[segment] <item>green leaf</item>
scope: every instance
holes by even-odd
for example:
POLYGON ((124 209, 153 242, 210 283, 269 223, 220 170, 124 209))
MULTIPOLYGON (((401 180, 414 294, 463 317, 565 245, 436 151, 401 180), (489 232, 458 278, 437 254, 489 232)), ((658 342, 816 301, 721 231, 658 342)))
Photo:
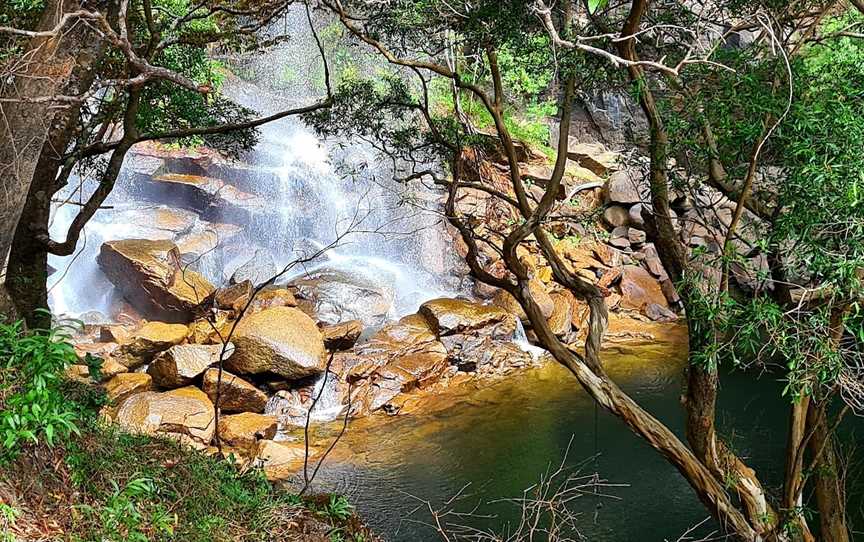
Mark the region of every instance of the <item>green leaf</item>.
POLYGON ((588 9, 591 14, 596 13, 597 10, 605 6, 607 0, 588 0, 588 9))

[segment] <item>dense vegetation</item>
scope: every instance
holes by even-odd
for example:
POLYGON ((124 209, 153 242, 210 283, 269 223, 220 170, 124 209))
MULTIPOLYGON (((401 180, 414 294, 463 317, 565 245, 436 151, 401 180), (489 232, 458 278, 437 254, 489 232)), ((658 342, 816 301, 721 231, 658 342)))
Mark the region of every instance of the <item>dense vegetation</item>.
MULTIPOLYGON (((262 119, 219 94, 226 68, 211 53, 255 49, 288 38, 272 28, 295 2, 142 2, 76 2, 107 13, 85 16, 101 26, 104 40, 88 25, 76 25, 61 38, 52 30, 63 2, 22 2, 0 12, 0 25, 47 32, 47 37, 7 30, 0 45, 3 81, 0 92, 19 108, 10 112, 0 163, 17 166, 3 173, 7 197, 0 209, 0 257, 10 253, 5 282, 12 302, 1 310, 20 313, 32 327, 47 327, 46 254, 71 255, 83 226, 110 193, 126 153, 137 142, 159 139, 182 145, 206 144, 235 157, 256 144, 256 125, 298 113, 323 136, 357 138, 375 148, 400 182, 429 181, 447 191, 443 212, 464 243, 464 258, 475 280, 509 293, 522 306, 536 342, 571 372, 585 390, 678 469, 722 527, 741 540, 850 540, 844 472, 835 433, 844 416, 864 411, 864 307, 861 294, 864 271, 864 6, 859 2, 712 2, 699 12, 680 2, 565 2, 477 0, 454 6, 447 0, 323 0, 305 5, 311 29, 313 12, 328 24, 324 45, 315 33, 323 64, 321 101, 262 119), (568 268, 555 247, 593 216, 552 214, 567 169, 570 129, 576 106, 590 102, 598 91, 612 93, 636 108, 646 130, 628 142, 623 165, 640 179, 645 201, 640 217, 687 316, 690 360, 684 397, 686 439, 646 411, 605 373, 601 345, 609 322, 606 287, 568 268), (783 487, 770 488, 724 438, 717 411, 721 367, 768 370, 784 380, 789 418, 783 487), (530 284, 541 266, 550 267, 555 283, 591 308, 583 350, 573 348, 551 330, 530 284), (676 213, 714 193, 730 204, 721 239, 711 245, 681 242, 676 213), (77 175, 98 181, 63 242, 48 236, 51 198, 77 175), (456 203, 468 189, 490 194, 505 216, 499 225, 462 211, 456 203), (34 82, 14 59, 38 57, 48 49, 50 66, 73 60, 65 75, 34 82), (527 176, 518 153, 520 140, 542 151, 552 167, 542 186, 527 176), (32 121, 48 114, 51 100, 66 103, 48 128, 32 121), (359 51, 378 68, 361 70, 339 42, 359 51), (503 173, 491 183, 482 166, 493 160, 503 173)), ((64 466, 53 483, 69 480, 85 494, 66 528, 87 528, 97 539, 119 529, 129 538, 230 536, 256 538, 276 523, 292 501, 256 477, 161 442, 119 434, 97 424, 93 397, 70 388, 58 375, 75 354, 56 332, 27 334, 17 325, 4 328, 2 442, 6 460, 31 473, 61 457, 64 466), (211 486, 187 506, 185 489, 211 486)), ((5 508, 7 522, 19 513, 5 508)))

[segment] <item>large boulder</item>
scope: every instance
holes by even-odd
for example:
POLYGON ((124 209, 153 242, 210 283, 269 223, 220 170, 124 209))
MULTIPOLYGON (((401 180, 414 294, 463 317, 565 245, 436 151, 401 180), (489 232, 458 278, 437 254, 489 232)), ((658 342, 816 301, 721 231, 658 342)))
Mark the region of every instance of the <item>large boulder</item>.
POLYGON ((215 431, 215 411, 211 402, 205 393, 192 386, 161 393, 147 392, 132 395, 120 404, 115 416, 115 421, 129 431, 151 435, 164 435, 177 438, 182 442, 198 447, 203 447, 209 444, 215 431))
POLYGON ((290 379, 296 379, 320 373, 325 369, 325 349, 322 335, 313 320, 298 309, 289 307, 272 307, 243 318, 235 330, 232 340, 236 347, 235 352, 224 366, 233 372, 244 374, 256 374, 266 372, 272 372, 290 379))
MULTIPOLYGON (((221 377, 221 387, 219 393, 219 407, 222 412, 262 412, 267 402, 267 395, 251 384, 223 369, 221 377)), ((217 392, 219 385, 219 368, 210 368, 204 374, 202 382, 202 389, 215 404, 217 392)))
MULTIPOLYGON (((189 384, 203 373, 211 366, 218 363, 220 358, 223 354, 223 345, 219 344, 210 345, 190 344, 174 346, 156 356, 148 368, 147 372, 158 387, 169 388, 178 388, 189 384)), ((224 358, 227 359, 233 352, 233 345, 229 342, 224 349, 224 358)))
POLYGON ((605 175, 616 168, 619 155, 614 152, 608 151, 603 145, 595 143, 575 143, 568 140, 567 158, 578 162, 581 166, 590 170, 597 175, 605 175))
POLYGON ((128 368, 133 369, 145 364, 150 363, 156 354, 185 341, 188 333, 188 327, 182 324, 175 324, 155 321, 148 322, 125 337, 122 343, 111 355, 114 359, 128 368))
POLYGON ((138 239, 131 239, 103 243, 98 258, 100 268, 131 304, 145 315, 171 322, 186 322, 192 320, 197 307, 216 290, 202 275, 181 265, 179 251, 173 242, 165 240, 154 241, 138 239))
POLYGON ((631 265, 625 265, 622 269, 622 275, 620 281, 621 297, 621 308, 644 312, 648 305, 655 304, 663 308, 668 308, 668 304, 658 281, 647 271, 642 267, 631 265))
MULTIPOLYGON (((277 442, 270 440, 260 440, 257 444, 254 465, 262 469, 268 480, 274 481, 287 479, 296 474, 303 466, 307 454, 306 446, 302 443, 277 442)), ((309 457, 318 452, 317 448, 309 447, 309 457)))
POLYGON ((638 203, 646 199, 647 186, 638 176, 638 174, 631 171, 624 170, 615 172, 610 176, 606 186, 606 197, 609 202, 628 206, 632 204, 638 203))
POLYGON ((495 326, 499 332, 495 335, 511 335, 515 328, 515 320, 512 314, 499 307, 491 305, 486 305, 462 299, 446 298, 438 298, 427 302, 420 306, 419 313, 424 316, 432 329, 439 336, 451 335, 495 326))
POLYGON ((321 269, 302 279, 293 282, 292 286, 296 289, 298 296, 311 302, 318 320, 328 324, 333 324, 351 320, 360 320, 367 325, 377 325, 384 322, 391 310, 395 294, 392 288, 372 280, 368 277, 358 273, 349 273, 341 270, 321 269))

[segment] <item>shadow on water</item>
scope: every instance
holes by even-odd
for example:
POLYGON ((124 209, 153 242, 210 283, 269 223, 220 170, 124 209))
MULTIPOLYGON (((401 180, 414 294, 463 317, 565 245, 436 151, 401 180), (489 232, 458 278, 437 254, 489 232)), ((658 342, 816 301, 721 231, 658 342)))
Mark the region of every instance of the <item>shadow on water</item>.
MULTIPOLYGON (((412 513, 422 499, 438 507, 469 483, 466 493, 475 497, 464 500, 460 508, 467 512, 478 502, 517 497, 551 466, 557 466, 573 439, 566 463, 589 475, 596 471, 611 483, 627 485, 607 490, 614 498, 586 497, 577 501, 580 533, 591 541, 675 540, 690 527, 706 519, 707 512, 675 469, 613 416, 596 410, 593 402, 562 367, 550 363, 542 368, 464 392, 457 399, 443 395, 433 413, 354 423, 318 480, 322 489, 346 492, 359 510, 388 541, 431 541, 440 539, 431 528, 411 520, 430 522, 429 510, 412 513)), ((720 416, 721 426, 735 429, 723 434, 769 485, 780 487, 782 475, 787 406, 780 394, 783 386, 767 375, 759 379, 740 374, 724 376, 720 416)), ((607 366, 614 379, 646 409, 681 434, 684 422, 680 399, 684 362, 679 348, 651 346, 607 354, 607 366)), ((472 518, 464 521, 475 527, 496 529, 518 520, 518 510, 514 504, 500 503, 479 510, 497 516, 493 519, 472 518)), ((698 532, 710 533, 716 526, 708 520, 698 532)))

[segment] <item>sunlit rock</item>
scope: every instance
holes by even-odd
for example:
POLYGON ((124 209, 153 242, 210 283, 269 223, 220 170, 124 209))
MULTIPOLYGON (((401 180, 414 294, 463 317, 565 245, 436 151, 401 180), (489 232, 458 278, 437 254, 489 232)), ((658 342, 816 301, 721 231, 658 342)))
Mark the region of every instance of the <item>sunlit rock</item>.
MULTIPOLYGON (((270 440, 260 440, 257 445, 254 465, 262 469, 268 479, 272 481, 289 478, 302 469, 307 453, 306 446, 302 443, 277 442, 270 440)), ((308 451, 310 457, 316 453, 318 449, 310 446, 308 451)))
POLYGON ((260 440, 268 440, 273 439, 277 431, 277 421, 275 417, 249 412, 225 416, 220 416, 218 427, 219 438, 223 444, 248 453, 254 452, 256 443, 260 440))
POLYGON ((228 359, 233 352, 233 345, 228 343, 223 350, 223 345, 211 345, 187 344, 174 346, 157 355, 147 369, 148 374, 152 377, 156 386, 167 388, 175 388, 188 385, 211 366, 218 363, 220 358, 228 359))
POLYGON ((152 383, 152 379, 149 374, 136 372, 134 373, 125 373, 117 374, 105 384, 106 395, 110 403, 114 404, 118 404, 130 396, 134 394, 145 392, 150 390, 152 383))
MULTIPOLYGON (((547 292, 541 281, 533 279, 529 282, 529 290, 534 301, 539 307, 544 318, 550 318, 554 310, 554 301, 547 292)), ((500 290, 492 300, 494 305, 503 309, 509 313, 517 316, 527 323, 528 318, 522 307, 512 295, 504 290, 500 290)))
POLYGON ((187 326, 180 324, 174 324, 162 322, 147 322, 130 334, 113 354, 114 358, 129 369, 133 369, 150 362, 156 354, 184 341, 188 332, 187 326))
POLYGON ((139 393, 131 396, 121 403, 116 413, 115 421, 129 431, 152 435, 163 435, 178 438, 182 442, 198 447, 209 445, 215 430, 215 413, 213 405, 205 393, 192 386, 161 393, 151 392, 139 393))
POLYGON ((189 321, 200 303, 214 292, 214 287, 200 274, 187 268, 181 264, 176 246, 173 242, 133 239, 107 242, 102 245, 98 259, 100 267, 130 303, 145 314, 167 321, 189 321))
POLYGON ((361 320, 367 325, 374 325, 382 323, 392 308, 395 292, 388 286, 378 283, 363 275, 338 270, 326 269, 317 271, 304 278, 291 283, 296 289, 298 296, 310 301, 313 305, 318 320, 330 324, 351 320, 361 320))
POLYGON ((314 321, 298 309, 287 307, 273 307, 254 314, 245 316, 238 325, 232 337, 236 349, 234 354, 226 363, 226 367, 233 372, 244 374, 254 374, 266 372, 272 372, 291 379, 295 379, 319 373, 325 368, 325 350, 322 336, 314 321))
POLYGON ((328 350, 348 350, 354 345, 364 330, 363 323, 359 320, 349 320, 341 323, 325 325, 321 327, 321 331, 324 338, 324 343, 328 350))
POLYGON ((620 307, 643 312, 648 304, 655 304, 664 308, 668 308, 666 299, 657 280, 641 267, 631 265, 623 266, 620 287, 622 298, 620 307))
POLYGON ((494 326, 499 331, 495 334, 503 336, 509 331, 511 336, 515 325, 513 316, 505 310, 499 307, 491 305, 485 305, 462 299, 441 298, 429 301, 421 305, 419 313, 424 316, 431 327, 439 336, 454 334, 494 326), (496 324, 505 324, 498 328, 496 324))
POLYGON ((267 402, 267 395, 251 384, 227 371, 223 370, 220 381, 218 368, 210 368, 203 373, 202 388, 215 405, 218 387, 220 410, 226 412, 262 412, 267 402))

